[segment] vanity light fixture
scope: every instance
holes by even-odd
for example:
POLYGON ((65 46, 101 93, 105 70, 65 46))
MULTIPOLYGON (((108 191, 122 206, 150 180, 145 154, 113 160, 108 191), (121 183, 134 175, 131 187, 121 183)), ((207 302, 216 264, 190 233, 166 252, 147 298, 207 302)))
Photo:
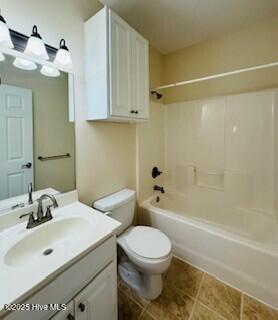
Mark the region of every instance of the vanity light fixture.
POLYGON ((4 61, 5 59, 5 57, 1 51, 0 52, 0 62, 4 61))
POLYGON ((8 28, 5 20, 1 14, 0 12, 0 46, 2 46, 8 48, 14 48, 13 42, 12 42, 9 29, 8 28))
POLYGON ((33 62, 22 58, 16 57, 13 63, 13 65, 16 67, 23 70, 27 70, 29 71, 37 69, 37 65, 33 62))
POLYGON ((37 30, 37 26, 35 25, 34 24, 32 31, 32 33, 28 40, 26 48, 24 52, 25 54, 30 56, 31 57, 43 60, 48 60, 49 58, 44 42, 43 42, 41 37, 37 30))
POLYGON ((71 58, 68 47, 67 47, 64 39, 61 39, 60 42, 59 46, 59 50, 57 52, 54 62, 58 67, 66 68, 71 70, 73 67, 72 61, 71 58))
POLYGON ((40 73, 46 76, 51 77, 58 77, 60 74, 59 70, 55 68, 48 66, 43 66, 40 71, 40 73))

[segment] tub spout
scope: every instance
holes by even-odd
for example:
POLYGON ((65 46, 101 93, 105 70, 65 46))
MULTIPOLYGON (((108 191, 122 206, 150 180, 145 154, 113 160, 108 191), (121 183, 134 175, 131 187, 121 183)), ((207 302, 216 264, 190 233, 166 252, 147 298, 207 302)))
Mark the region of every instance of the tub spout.
POLYGON ((155 185, 153 189, 156 191, 160 191, 163 195, 165 192, 164 188, 159 186, 155 185))

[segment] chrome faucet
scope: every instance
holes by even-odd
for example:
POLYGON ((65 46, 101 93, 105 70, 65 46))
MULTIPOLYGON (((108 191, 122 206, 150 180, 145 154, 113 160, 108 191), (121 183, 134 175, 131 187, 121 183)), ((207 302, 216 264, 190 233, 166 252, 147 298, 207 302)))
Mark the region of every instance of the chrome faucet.
POLYGON ((163 195, 165 192, 164 188, 159 186, 155 185, 153 189, 156 191, 160 191, 163 195))
POLYGON ((55 207, 54 208, 58 207, 58 204, 56 198, 52 195, 44 194, 37 200, 38 202, 38 207, 37 216, 35 219, 33 212, 23 214, 19 217, 20 219, 24 217, 29 216, 29 219, 26 228, 28 229, 33 228, 52 219, 53 219, 53 217, 51 213, 51 207, 55 207), (44 200, 49 198, 52 202, 52 204, 47 206, 47 210, 44 216, 43 209, 43 200, 44 200))
POLYGON ((28 205, 33 204, 32 194, 33 190, 32 182, 31 181, 28 185, 28 204, 30 204, 28 205))

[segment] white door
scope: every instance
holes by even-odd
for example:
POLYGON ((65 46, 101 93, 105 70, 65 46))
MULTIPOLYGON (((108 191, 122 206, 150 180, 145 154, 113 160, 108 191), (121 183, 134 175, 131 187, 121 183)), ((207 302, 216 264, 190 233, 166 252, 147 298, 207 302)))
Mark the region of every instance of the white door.
POLYGON ((133 49, 132 68, 133 79, 133 105, 132 109, 136 111, 135 115, 139 118, 148 118, 149 112, 149 47, 148 43, 141 35, 134 31, 133 32, 133 41, 132 45, 133 49))
POLYGON ((32 91, 22 88, 6 85, 0 85, 0 200, 20 195, 21 194, 27 193, 28 184, 33 181, 33 132, 32 99, 32 91))
POLYGON ((71 301, 71 302, 67 304, 66 310, 61 311, 57 313, 54 317, 51 318, 51 320, 73 320, 75 319, 74 314, 74 310, 73 301, 71 301))
POLYGON ((132 41, 132 34, 131 29, 127 23, 109 9, 110 35, 110 73, 110 113, 114 116, 124 117, 131 116, 130 112, 131 104, 131 77, 132 41))
POLYGON ((76 320, 117 320, 117 283, 116 264, 112 263, 101 272, 74 300, 76 320))

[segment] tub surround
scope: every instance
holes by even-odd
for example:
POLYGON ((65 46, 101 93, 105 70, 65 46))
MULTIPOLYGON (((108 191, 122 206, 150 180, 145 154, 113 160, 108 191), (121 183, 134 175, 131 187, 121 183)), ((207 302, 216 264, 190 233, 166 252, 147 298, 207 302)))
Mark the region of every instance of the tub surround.
POLYGON ((167 105, 166 109, 165 132, 165 187, 186 196, 186 211, 203 214, 208 220, 225 222, 233 217, 237 220, 237 215, 233 213, 233 209, 237 207, 243 208, 251 213, 244 221, 238 218, 238 223, 243 223, 243 227, 252 220, 256 213, 277 218, 277 206, 276 191, 278 186, 276 158, 277 150, 277 112, 278 108, 277 89, 267 90, 178 103, 167 105))
POLYGON ((139 159, 139 201, 142 202, 153 195, 159 196, 161 202, 146 202, 139 215, 139 222, 161 229, 172 241, 176 255, 209 272, 247 293, 277 308, 278 284, 275 269, 278 264, 278 245, 277 192, 278 185, 277 164, 277 89, 266 90, 178 103, 161 106, 148 126, 138 130, 139 152, 144 157, 139 159), (162 181, 151 179, 150 172, 153 165, 159 165, 163 172, 162 181), (157 137, 161 138, 159 153, 150 153, 150 147, 157 137), (164 195, 152 190, 155 183, 166 188, 164 195))
MULTIPOLYGON (((26 230, 27 218, 23 221, 16 218, 27 210, 17 210, 10 215, 13 222, 10 226, 0 232, 1 243, 0 260, 1 269, 0 274, 1 289, 0 304, 0 317, 5 313, 4 304, 21 302, 45 286, 75 263, 91 252, 112 235, 120 223, 83 204, 78 201, 77 191, 59 195, 57 197, 59 208, 52 210, 53 220, 30 230, 26 230), (34 249, 34 253, 30 252, 30 259, 16 255, 16 259, 13 259, 12 251, 21 241, 25 241, 28 237, 37 235, 34 233, 40 234, 45 233, 46 238, 54 248, 53 255, 45 257, 40 254, 40 249, 43 249, 44 245, 36 242, 38 247, 34 249), (65 238, 59 239, 59 234, 63 233, 63 224, 71 219, 75 219, 72 224, 68 226, 68 233, 65 238), (59 222, 60 227, 52 231, 58 234, 50 234, 48 238, 45 228, 53 226, 59 222), (80 231, 75 224, 80 221, 80 231), (32 254, 37 253, 39 255, 32 258, 32 254), (46 264, 42 259, 48 259, 46 264), (10 284, 16 282, 16 287, 10 284), (76 238, 81 230, 80 237, 76 238), (76 237, 71 235, 76 233, 76 237)), ((35 209, 35 205, 29 207, 29 210, 35 209)), ((5 219, 3 214, 0 219, 5 219)))
POLYGON ((161 296, 152 302, 143 300, 139 297, 121 281, 118 282, 119 320, 191 320, 252 320, 256 319, 263 320, 278 320, 278 311, 271 308, 229 286, 208 274, 174 257, 170 268, 164 276, 165 285, 161 296))

